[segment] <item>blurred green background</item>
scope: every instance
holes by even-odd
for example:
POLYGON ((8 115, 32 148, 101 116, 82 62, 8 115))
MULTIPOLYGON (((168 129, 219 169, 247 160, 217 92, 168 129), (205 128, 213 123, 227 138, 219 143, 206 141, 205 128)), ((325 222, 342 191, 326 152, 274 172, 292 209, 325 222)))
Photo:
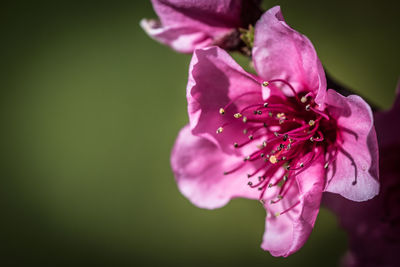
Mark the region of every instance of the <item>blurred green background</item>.
MULTIPOLYGON (((149 1, 12 1, 2 4, 0 20, 1 29, 0 98, 1 138, 0 229, 0 266, 273 266, 282 265, 335 266, 346 249, 346 236, 338 227, 336 218, 323 208, 310 239, 300 251, 286 259, 274 258, 260 249, 265 215, 261 205, 253 201, 237 199, 222 209, 210 211, 194 207, 178 192, 169 164, 170 151, 179 129, 187 123, 185 89, 190 56, 178 54, 148 38, 139 26, 139 19, 156 17, 149 1)), ((266 9, 279 3, 289 24, 309 37, 313 42, 324 65, 332 75, 381 107, 389 108, 400 71, 398 3, 386 1, 315 1, 264 1, 266 9)))

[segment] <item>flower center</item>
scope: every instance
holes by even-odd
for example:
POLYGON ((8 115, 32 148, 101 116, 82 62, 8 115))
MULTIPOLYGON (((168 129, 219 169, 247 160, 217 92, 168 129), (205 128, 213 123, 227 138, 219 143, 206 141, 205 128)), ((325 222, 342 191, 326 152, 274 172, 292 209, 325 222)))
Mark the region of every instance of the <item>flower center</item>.
MULTIPOLYGON (((235 120, 242 120, 242 127, 238 135, 245 134, 249 138, 243 142, 234 142, 233 146, 246 152, 250 151, 241 163, 231 170, 225 171, 225 175, 231 174, 251 164, 255 170, 248 174, 248 187, 257 188, 260 192, 259 200, 265 204, 264 195, 268 188, 279 187, 278 193, 270 203, 276 203, 283 199, 294 181, 296 176, 311 166, 314 160, 318 157, 318 153, 325 153, 325 169, 334 159, 338 151, 334 144, 336 140, 336 121, 330 117, 327 111, 320 110, 318 105, 315 101, 312 93, 303 93, 297 94, 290 83, 281 79, 276 79, 261 83, 264 88, 279 83, 289 88, 294 96, 272 96, 268 98, 268 102, 260 103, 249 103, 233 115, 235 120)), ((224 116, 229 109, 236 107, 235 103, 250 94, 255 94, 260 92, 248 92, 239 96, 220 109, 219 113, 224 116)), ((217 134, 223 134, 224 127, 228 127, 232 122, 227 122, 217 129, 217 134)), ((276 215, 286 213, 289 209, 276 215)), ((293 208, 300 203, 296 202, 293 208)))

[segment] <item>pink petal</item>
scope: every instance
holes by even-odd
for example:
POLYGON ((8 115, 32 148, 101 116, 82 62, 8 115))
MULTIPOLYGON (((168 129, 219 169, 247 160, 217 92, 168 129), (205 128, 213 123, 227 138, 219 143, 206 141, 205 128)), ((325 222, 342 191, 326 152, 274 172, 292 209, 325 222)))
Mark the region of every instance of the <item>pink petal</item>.
POLYGON ((265 80, 278 79, 283 79, 291 83, 297 92, 308 91, 314 92, 315 101, 320 104, 323 104, 326 91, 326 80, 324 71, 313 46, 308 38, 289 27, 285 22, 279 6, 277 6, 268 10, 260 19, 256 24, 255 31, 253 54, 253 61, 258 74, 265 80))
POLYGON ((247 184, 248 182, 245 171, 249 171, 249 168, 244 168, 230 175, 223 175, 224 171, 230 170, 242 162, 241 158, 225 154, 220 150, 211 142, 206 139, 192 135, 189 126, 185 126, 179 134, 174 146, 171 156, 171 165, 180 191, 186 197, 195 205, 201 208, 213 209, 221 207, 228 203, 230 199, 237 197, 241 197, 253 199, 257 199, 259 195, 258 190, 250 188, 247 184))
POLYGON ((204 49, 195 50, 189 69, 189 79, 187 87, 187 92, 188 108, 190 124, 193 134, 204 137, 213 142, 226 152, 233 153, 233 143, 236 142, 240 143, 248 139, 242 132, 245 126, 241 119, 235 119, 233 115, 246 105, 258 103, 263 103, 261 95, 261 83, 254 77, 250 74, 246 73, 225 51, 217 47, 212 47, 204 49), (227 108, 223 116, 218 111, 234 99, 246 92, 254 92, 254 93, 234 101, 234 104, 227 108), (227 123, 231 124, 226 126, 221 134, 215 133, 218 128, 227 123))
POLYGON ((274 256, 280 256, 287 257, 300 249, 304 244, 308 238, 313 228, 319 210, 324 184, 323 154, 319 153, 311 166, 295 178, 298 183, 293 183, 289 191, 280 202, 274 204, 266 203, 265 207, 267 211, 266 227, 261 247, 265 250, 268 250, 274 256), (283 211, 296 204, 300 199, 300 204, 286 213, 276 216, 275 213, 283 211))
POLYGON ((161 43, 169 46, 175 50, 182 53, 191 53, 196 48, 204 47, 209 46, 213 42, 213 38, 205 32, 199 30, 194 28, 178 26, 161 26, 159 22, 154 20, 149 20, 143 19, 140 23, 141 26, 150 37, 160 42, 161 43))
POLYGON ((164 44, 168 45, 179 52, 190 53, 195 49, 204 47, 210 45, 214 39, 220 37, 229 32, 233 29, 240 26, 241 0, 227 0, 219 1, 205 0, 201 1, 179 0, 152 0, 153 8, 159 17, 160 23, 153 20, 142 20, 141 25, 146 32, 153 38, 164 44))
POLYGON ((340 147, 339 152, 335 161, 329 168, 327 177, 328 181, 326 191, 340 194, 344 197, 354 201, 365 201, 377 195, 379 191, 378 172, 378 147, 373 119, 373 115, 370 107, 361 97, 354 95, 345 97, 333 90, 328 90, 326 101, 330 115, 337 120, 339 130, 339 134, 337 142, 340 147), (356 180, 355 184, 352 183, 356 180))

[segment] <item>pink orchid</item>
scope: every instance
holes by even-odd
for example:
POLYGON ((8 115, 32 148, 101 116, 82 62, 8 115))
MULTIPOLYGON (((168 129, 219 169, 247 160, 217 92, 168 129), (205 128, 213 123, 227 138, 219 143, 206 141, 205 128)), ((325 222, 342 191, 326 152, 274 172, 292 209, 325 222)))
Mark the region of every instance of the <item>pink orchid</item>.
POLYGON ((324 203, 338 215, 342 226, 346 230, 349 235, 350 250, 345 257, 343 264, 345 266, 399 266, 398 253, 400 249, 400 156, 398 152, 400 149, 400 83, 397 89, 397 98, 393 107, 390 111, 375 113, 375 119, 381 158, 380 163, 381 191, 377 198, 361 203, 354 203, 342 198, 329 194, 324 197, 324 203))
POLYGON ((187 53, 191 53, 197 48, 202 48, 214 44, 231 47, 236 45, 240 41, 238 32, 235 30, 240 27, 246 27, 257 19, 261 13, 259 7, 259 0, 201 0, 197 1, 189 0, 152 0, 153 7, 161 21, 144 19, 139 23, 149 36, 158 41, 169 46, 178 52, 187 53))
POLYGON ((326 91, 326 82, 324 70, 310 41, 285 23, 278 5, 266 12, 256 25, 253 53, 253 62, 258 76, 245 72, 223 49, 212 47, 195 51, 190 65, 187 95, 190 124, 182 129, 176 141, 171 158, 171 163, 179 189, 197 207, 212 209, 226 205, 231 198, 240 197, 260 200, 267 212, 266 225, 262 247, 274 256, 287 256, 297 251, 306 241, 314 225, 318 212, 323 191, 333 192, 355 201, 364 201, 376 195, 379 189, 377 164, 378 160, 377 144, 371 109, 363 99, 354 95, 345 97, 332 90, 326 91))

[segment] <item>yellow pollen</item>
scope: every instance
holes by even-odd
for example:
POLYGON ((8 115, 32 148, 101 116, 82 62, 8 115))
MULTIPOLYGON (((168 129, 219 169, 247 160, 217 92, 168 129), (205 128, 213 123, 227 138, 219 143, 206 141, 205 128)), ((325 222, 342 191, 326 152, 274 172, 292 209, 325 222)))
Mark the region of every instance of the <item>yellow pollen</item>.
POLYGON ((243 117, 243 122, 246 123, 247 121, 247 117, 243 117))
POLYGON ((308 124, 311 126, 314 126, 315 125, 315 121, 314 120, 310 120, 308 124))
POLYGON ((217 135, 218 134, 223 132, 223 128, 221 127, 219 127, 216 131, 217 135))
POLYGON ((234 117, 237 119, 242 117, 243 116, 239 113, 235 113, 237 114, 234 114, 234 117))
POLYGON ((281 118, 285 116, 285 114, 283 113, 279 113, 275 116, 278 118, 281 118))
POLYGON ((222 108, 220 108, 219 111, 220 114, 223 115, 225 114, 225 110, 222 108))
POLYGON ((276 218, 277 217, 280 215, 280 212, 277 212, 274 214, 276 218))
POLYGON ((303 103, 306 103, 307 101, 307 97, 303 96, 301 99, 302 104, 303 103))
POLYGON ((273 164, 276 164, 278 161, 276 157, 276 156, 273 155, 269 157, 269 161, 273 164))
POLYGON ((269 82, 265 81, 262 83, 262 86, 267 87, 269 84, 269 82))

